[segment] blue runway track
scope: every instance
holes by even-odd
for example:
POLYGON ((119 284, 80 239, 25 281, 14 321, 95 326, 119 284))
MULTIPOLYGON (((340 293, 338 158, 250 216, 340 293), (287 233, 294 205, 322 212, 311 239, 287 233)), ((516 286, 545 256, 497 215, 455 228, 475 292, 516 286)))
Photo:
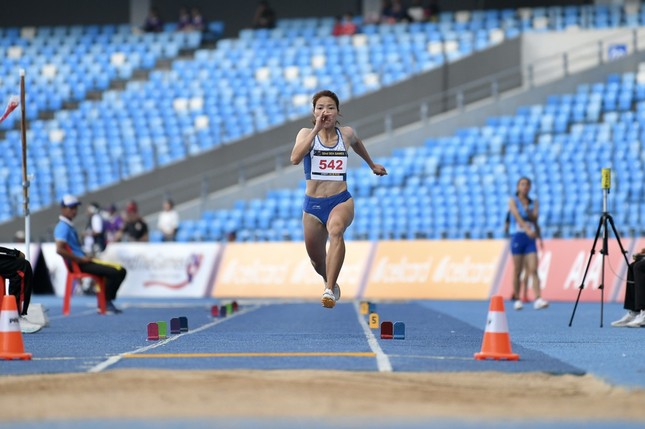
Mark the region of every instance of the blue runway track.
MULTIPOLYGON (((477 361, 472 354, 480 351, 490 303, 481 301, 427 301, 375 303, 380 320, 403 321, 406 328, 404 340, 381 340, 378 329, 369 329, 367 317, 361 314, 359 303, 342 301, 332 310, 322 309, 319 302, 239 301, 239 311, 228 317, 211 317, 211 306, 223 304, 212 300, 185 300, 170 302, 162 300, 120 299, 119 303, 125 312, 114 316, 96 315, 95 298, 74 296, 71 316, 62 316, 60 298, 35 296, 33 301, 47 307, 50 325, 37 333, 23 336, 26 351, 33 354, 32 361, 0 361, 0 374, 11 375, 95 372, 123 369, 219 370, 240 369, 266 370, 277 369, 303 369, 356 371, 433 372, 468 372, 497 371, 513 373, 534 372, 581 375, 592 374, 611 384, 632 388, 645 388, 645 349, 642 342, 645 331, 638 328, 612 328, 610 322, 621 317, 624 311, 619 304, 605 304, 602 313, 600 303, 580 303, 569 327, 574 303, 554 303, 546 310, 536 311, 527 305, 523 311, 506 310, 513 351, 521 356, 519 361, 477 361), (188 318, 188 331, 157 341, 148 341, 147 324, 181 316, 188 318)), ((33 422, 8 425, 16 428, 57 427, 54 423, 33 422)), ((185 422, 150 422, 151 427, 186 427, 185 422)), ((250 421, 227 421, 227 427, 258 427, 250 421)), ((563 426, 554 421, 524 427, 578 427, 571 424, 563 426)), ((69 422, 59 427, 86 427, 87 422, 69 422)), ((192 427, 213 427, 211 422, 194 421, 192 427)), ((465 423, 445 422, 448 427, 474 427, 465 423)), ((148 427, 139 422, 130 426, 125 421, 121 427, 148 427)), ((372 427, 390 427, 387 423, 372 422, 372 427)), ((296 422, 290 422, 283 427, 304 427, 296 422)), ((584 422, 580 427, 594 427, 594 422, 584 422)), ((306 427, 327 427, 308 422, 306 427)), ((427 423, 404 427, 428 427, 427 423)), ((512 427, 502 423, 490 427, 512 427)), ((96 428, 104 427, 99 423, 91 423, 96 428)), ((612 427, 605 421, 602 427, 612 427)))

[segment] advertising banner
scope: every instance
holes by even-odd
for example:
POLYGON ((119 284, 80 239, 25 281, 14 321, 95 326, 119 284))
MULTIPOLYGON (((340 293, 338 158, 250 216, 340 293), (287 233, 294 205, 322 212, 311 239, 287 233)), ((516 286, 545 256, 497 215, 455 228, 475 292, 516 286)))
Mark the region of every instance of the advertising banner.
POLYGON ((503 240, 420 240, 418 241, 383 241, 379 242, 372 262, 364 297, 368 299, 487 299, 500 267, 504 247, 507 243, 503 240))
POLYGON ((44 243, 40 245, 41 251, 49 272, 50 279, 54 292, 58 296, 63 297, 65 292, 66 279, 68 271, 61 256, 56 253, 56 248, 54 243, 44 243))
POLYGON ((119 292, 119 296, 148 297, 205 297, 212 280, 217 258, 222 246, 216 243, 115 243, 109 245, 100 257, 104 260, 119 263, 127 269, 127 276, 119 292))
MULTIPOLYGON (((324 289, 322 277, 316 273, 309 259, 303 242, 265 242, 263 243, 228 243, 223 254, 213 290, 213 296, 220 298, 286 298, 319 299, 324 289)), ((345 259, 338 282, 342 290, 342 297, 349 298, 359 297, 360 286, 366 269, 372 244, 369 242, 353 241, 346 243, 345 259)))
MULTIPOLYGON (((602 256, 603 242, 602 237, 597 241, 594 250, 594 239, 556 239, 544 240, 544 248, 538 250, 538 272, 542 297, 549 301, 576 301, 584 277, 584 287, 580 294, 580 301, 599 301, 601 297, 599 287, 603 282, 603 259, 604 261, 604 297, 606 301, 615 299, 617 291, 621 288, 625 281, 627 264, 616 239, 611 236, 607 241, 607 255, 602 256), (585 278, 585 269, 587 273, 585 278)), ((512 294, 513 271, 514 267, 512 256, 509 254, 505 264, 503 276, 499 288, 499 292, 505 298, 510 299, 512 294)), ((631 249, 632 239, 621 239, 621 243, 627 252, 631 249)), ((532 284, 529 284, 529 300, 534 299, 532 284)))
MULTIPOLYGON (((99 258, 103 260, 120 264, 126 268, 127 275, 118 293, 118 297, 203 297, 207 295, 207 290, 212 281, 217 258, 221 245, 214 243, 111 243, 99 258)), ((67 270, 62 258, 56 252, 54 243, 43 243, 42 248, 55 292, 59 296, 63 296, 66 282, 67 270)))

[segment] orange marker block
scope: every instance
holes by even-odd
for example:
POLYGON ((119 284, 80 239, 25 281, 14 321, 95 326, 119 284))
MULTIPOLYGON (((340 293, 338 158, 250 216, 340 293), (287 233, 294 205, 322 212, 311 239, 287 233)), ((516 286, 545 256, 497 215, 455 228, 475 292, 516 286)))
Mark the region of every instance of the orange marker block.
POLYGON ((365 301, 364 301, 360 303, 360 314, 363 315, 368 315, 369 307, 369 303, 365 301))

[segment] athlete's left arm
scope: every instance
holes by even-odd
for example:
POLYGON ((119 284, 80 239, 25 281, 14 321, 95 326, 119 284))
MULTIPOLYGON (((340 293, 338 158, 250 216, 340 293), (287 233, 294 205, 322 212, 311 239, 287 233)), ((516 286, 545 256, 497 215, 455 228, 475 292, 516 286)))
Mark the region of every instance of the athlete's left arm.
POLYGON ((529 210, 527 210, 527 214, 529 221, 533 222, 537 224, 539 211, 539 203, 537 198, 536 197, 533 201, 533 208, 529 210))
POLYGON ((537 198, 534 201, 534 206, 532 212, 533 221, 537 224, 538 220, 539 210, 539 202, 537 198))
POLYGON ((346 142, 348 142, 352 148, 368 165, 372 170, 374 174, 381 176, 387 175, 387 172, 384 166, 374 163, 371 158, 363 142, 359 139, 354 130, 350 127, 343 127, 343 134, 346 142))
POLYGON ((531 220, 533 223, 535 228, 536 236, 538 240, 540 246, 543 250, 543 241, 540 227, 538 223, 539 203, 537 199, 537 197, 534 201, 534 207, 531 214, 531 220))

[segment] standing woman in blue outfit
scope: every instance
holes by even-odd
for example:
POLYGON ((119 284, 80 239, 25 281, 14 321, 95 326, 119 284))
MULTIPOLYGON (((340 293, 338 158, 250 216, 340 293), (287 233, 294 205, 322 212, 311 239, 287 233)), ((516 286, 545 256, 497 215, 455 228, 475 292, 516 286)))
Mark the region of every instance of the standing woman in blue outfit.
POLYGON ((336 94, 328 90, 323 90, 313 95, 313 128, 302 128, 297 134, 290 160, 293 165, 297 165, 304 160, 304 168, 306 179, 306 188, 303 206, 303 222, 305 246, 314 269, 324 280, 325 288, 321 301, 324 307, 332 309, 340 298, 340 289, 337 282, 345 256, 344 232, 354 219, 354 201, 347 189, 348 148, 349 146, 363 159, 376 175, 381 176, 388 174, 382 165, 373 162, 363 143, 352 128, 347 126, 342 127, 338 126, 339 100, 336 94), (329 238, 329 251, 327 251, 327 242, 329 238))
POLYGON ((523 270, 525 270, 525 282, 532 282, 535 299, 534 308, 538 310, 548 307, 548 302, 541 298, 541 292, 537 270, 538 262, 536 240, 541 239, 538 221, 538 215, 539 205, 537 199, 533 200, 528 196, 531 188, 531 181, 526 176, 518 179, 516 195, 509 198, 510 224, 510 231, 511 237, 510 246, 514 264, 513 283, 513 291, 514 307, 517 311, 523 308, 520 297, 520 278, 523 270))

